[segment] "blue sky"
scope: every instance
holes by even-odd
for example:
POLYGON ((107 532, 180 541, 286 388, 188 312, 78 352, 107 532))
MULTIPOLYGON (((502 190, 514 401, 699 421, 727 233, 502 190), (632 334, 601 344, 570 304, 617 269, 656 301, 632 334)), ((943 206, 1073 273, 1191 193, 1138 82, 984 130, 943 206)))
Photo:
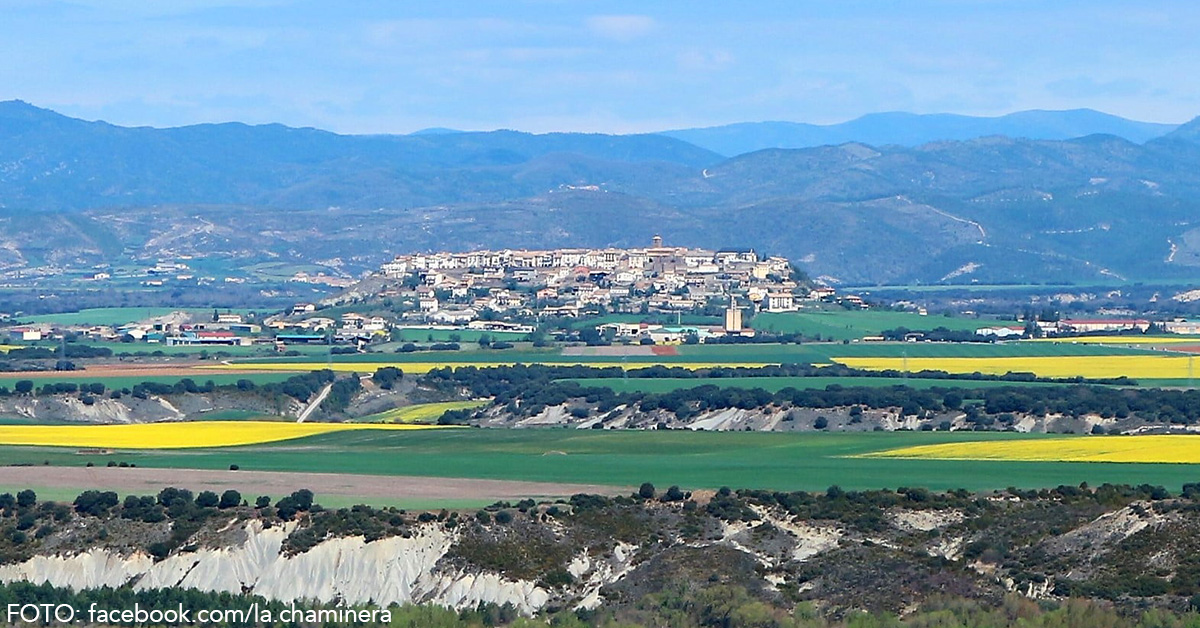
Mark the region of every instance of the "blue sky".
POLYGON ((537 0, 410 2, 223 0, 77 0, 73 1, 2 0, 0 14, 0 99, 21 99, 74 116, 126 125, 172 126, 211 121, 278 122, 350 133, 407 132, 433 126, 485 130, 635 132, 760 120, 832 123, 883 110, 996 115, 1024 109, 1092 108, 1146 121, 1183 122, 1200 114, 1200 5, 1193 0, 1140 3, 1099 0, 949 0, 729 2, 652 2, 537 0))

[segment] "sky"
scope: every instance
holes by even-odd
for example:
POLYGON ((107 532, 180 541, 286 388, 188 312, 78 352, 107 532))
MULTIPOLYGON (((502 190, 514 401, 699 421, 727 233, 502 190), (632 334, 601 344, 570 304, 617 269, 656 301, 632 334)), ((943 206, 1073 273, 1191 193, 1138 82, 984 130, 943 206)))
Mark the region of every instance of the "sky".
POLYGON ((429 127, 630 133, 751 121, 778 120, 829 124, 885 110, 994 116, 1020 110, 1090 108, 1144 121, 1179 123, 1200 115, 1200 4, 1192 0, 1136 3, 1125 0, 797 0, 748 2, 579 0, 428 1, 116 0, 0 0, 0 100, 19 99, 75 117, 132 126, 168 126, 229 121, 311 126, 344 133, 406 133, 429 127))

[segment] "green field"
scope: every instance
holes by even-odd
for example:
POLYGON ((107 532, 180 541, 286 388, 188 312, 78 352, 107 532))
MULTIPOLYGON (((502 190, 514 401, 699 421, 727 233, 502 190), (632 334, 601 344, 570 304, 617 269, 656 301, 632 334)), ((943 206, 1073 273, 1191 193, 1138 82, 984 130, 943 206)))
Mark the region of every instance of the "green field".
POLYGON ((673 325, 696 326, 721 325, 724 321, 720 316, 704 316, 687 314, 679 315, 659 313, 661 314, 612 314, 596 317, 581 318, 569 323, 568 328, 577 329, 589 326, 597 326, 610 323, 647 323, 671 326, 673 325))
POLYGON ((331 269, 322 266, 310 264, 301 264, 275 261, 277 262, 266 262, 245 266, 239 269, 244 273, 265 280, 288 280, 297 273, 304 272, 313 275, 327 272, 331 269))
POLYGON ((835 345, 797 344, 696 344, 675 346, 681 360, 731 362, 802 363, 829 363, 828 352, 834 350, 835 345))
POLYGON ((566 380, 576 382, 583 386, 608 388, 616 392, 662 393, 708 385, 715 385, 722 388, 761 388, 770 392, 775 392, 789 387, 797 389, 824 389, 828 386, 835 385, 845 387, 874 387, 908 386, 914 388, 957 388, 968 389, 1013 386, 1051 386, 1056 384, 1041 382, 1021 382, 986 380, 970 380, 870 377, 751 377, 705 378, 580 378, 566 380))
POLYGON ((26 416, 10 416, 0 415, 0 426, 15 425, 44 425, 67 424, 67 422, 63 422, 47 420, 43 420, 26 416))
POLYGON ((750 322, 750 326, 756 329, 786 333, 800 333, 806 336, 819 336, 825 339, 850 340, 878 334, 885 330, 903 327, 914 330, 927 330, 942 327, 952 330, 973 331, 980 328, 1008 324, 1012 321, 936 316, 923 316, 909 312, 863 311, 816 311, 812 312, 759 313, 750 322))
MULTIPOLYGON (((51 323, 69 325, 118 325, 166 315, 178 311, 184 311, 207 320, 212 314, 212 309, 149 307, 151 308, 122 307, 102 308, 86 309, 75 312, 29 316, 21 320, 37 323, 51 323)), ((232 310, 218 309, 222 313, 230 311, 244 315, 251 310, 232 310)))
POLYGON ((1144 355, 1163 354, 1163 352, 1150 349, 1122 346, 1027 342, 981 343, 917 342, 868 342, 847 344, 833 343, 805 344, 809 351, 831 357, 1004 357, 1144 355))
POLYGON ((91 456, 64 449, 25 447, 0 447, 0 458, 11 464, 29 463, 80 466, 89 461, 102 465, 114 457, 145 467, 227 469, 233 463, 247 470, 265 470, 484 478, 595 483, 633 487, 646 480, 663 487, 675 484, 688 488, 746 487, 779 490, 821 490, 835 484, 851 490, 921 485, 936 490, 959 488, 976 490, 1104 483, 1156 484, 1178 491, 1184 482, 1195 482, 1200 473, 1196 465, 918 460, 846 457, 897 447, 971 440, 1039 438, 1043 436, 1002 433, 924 433, 920 432, 868 433, 796 433, 643 431, 462 429, 415 432, 345 432, 274 444, 209 450, 130 452, 91 456))
POLYGON ((1195 379, 1165 379, 1144 378, 1136 380, 1139 387, 1168 388, 1195 388, 1200 381, 1195 379))

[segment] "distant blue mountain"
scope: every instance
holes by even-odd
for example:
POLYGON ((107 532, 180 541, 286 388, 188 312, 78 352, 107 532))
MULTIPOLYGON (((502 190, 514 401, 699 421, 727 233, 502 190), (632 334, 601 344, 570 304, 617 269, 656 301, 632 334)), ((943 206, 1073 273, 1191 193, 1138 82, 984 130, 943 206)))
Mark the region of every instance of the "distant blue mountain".
POLYGON ((422 129, 407 134, 411 136, 432 135, 437 135, 456 134, 465 132, 460 130, 442 127, 432 127, 428 128, 422 129))
POLYGON ((1114 135, 1140 144, 1172 132, 1178 125, 1134 121, 1089 109, 1062 111, 1035 110, 1018 112, 998 117, 977 117, 949 114, 916 114, 899 112, 870 114, 844 123, 823 125, 789 122, 751 122, 712 127, 665 131, 660 134, 688 142, 726 156, 733 156, 769 148, 801 148, 859 142, 875 146, 897 145, 909 147, 942 140, 966 140, 997 135, 1038 140, 1063 140, 1097 134, 1114 135))
POLYGON ((1184 141, 1194 143, 1200 143, 1200 117, 1198 117, 1180 126, 1170 133, 1161 138, 1166 141, 1184 141))
POLYGON ((616 167, 641 172, 669 166, 698 170, 722 160, 721 156, 682 141, 655 134, 615 135, 572 133, 533 134, 513 131, 424 133, 413 135, 342 135, 316 129, 270 124, 253 126, 235 122, 167 128, 127 127, 76 119, 20 101, 0 102, 0 206, 67 210, 174 203, 234 203, 265 206, 334 206, 366 204, 378 207, 413 206, 451 202, 522 198, 559 185, 561 176, 571 183, 605 181, 616 167), (523 169, 522 177, 511 173, 523 169))
POLYGON ((248 264, 260 261, 354 259, 360 271, 399 251, 562 246, 629 246, 657 232, 675 242, 711 247, 746 244, 799 261, 810 274, 859 283, 1080 281, 1098 279, 1195 279, 1200 266, 1200 119, 1177 127, 1133 122, 1094 112, 1026 112, 996 119, 882 113, 832 127, 767 123, 701 130, 728 143, 709 147, 740 154, 729 159, 680 137, 502 131, 356 136, 278 125, 208 124, 162 129, 82 121, 14 100, 0 103, 0 267, 114 264, 134 250, 141 259, 235 257, 248 264), (768 144, 794 145, 802 140, 822 146, 752 150, 768 144))

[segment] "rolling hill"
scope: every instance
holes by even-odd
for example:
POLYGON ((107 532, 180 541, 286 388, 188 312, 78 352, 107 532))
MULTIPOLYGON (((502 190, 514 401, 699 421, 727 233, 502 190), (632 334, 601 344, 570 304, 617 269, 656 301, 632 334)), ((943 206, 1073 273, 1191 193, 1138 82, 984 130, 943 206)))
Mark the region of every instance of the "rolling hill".
POLYGON ((1063 111, 1023 111, 997 117, 977 117, 948 114, 916 114, 900 112, 869 114, 844 123, 819 125, 790 122, 751 122, 709 127, 666 131, 661 134, 689 142, 723 155, 732 156, 769 148, 800 148, 856 142, 882 146, 897 145, 910 147, 941 140, 967 140, 996 135, 1025 139, 1064 140, 1096 134, 1112 134, 1140 144, 1174 130, 1175 125, 1134 121, 1088 109, 1063 111))
POLYGON ((879 147, 860 142, 796 149, 765 149, 727 158, 679 140, 655 135, 531 134, 510 131, 382 136, 344 136, 313 129, 225 124, 166 129, 128 128, 72 119, 19 102, 0 103, 0 270, 103 264, 127 258, 156 259, 182 255, 229 258, 237 262, 335 260, 347 274, 374 267, 393 253, 418 250, 640 244, 659 232, 670 242, 716 247, 742 245, 794 258, 812 274, 850 283, 1116 281, 1184 280, 1200 265, 1200 120, 1141 143, 1106 133, 1056 141, 998 136, 879 147))
POLYGON ((6 209, 71 210, 171 203, 233 203, 273 207, 384 206, 412 207, 433 203, 504 199, 544 191, 536 170, 548 158, 562 154, 636 169, 650 163, 695 168, 720 161, 720 156, 679 140, 651 134, 622 136, 564 133, 537 135, 512 131, 402 135, 346 136, 309 128, 291 128, 280 125, 209 124, 165 129, 122 127, 70 118, 17 100, 0 103, 0 201, 6 209))

